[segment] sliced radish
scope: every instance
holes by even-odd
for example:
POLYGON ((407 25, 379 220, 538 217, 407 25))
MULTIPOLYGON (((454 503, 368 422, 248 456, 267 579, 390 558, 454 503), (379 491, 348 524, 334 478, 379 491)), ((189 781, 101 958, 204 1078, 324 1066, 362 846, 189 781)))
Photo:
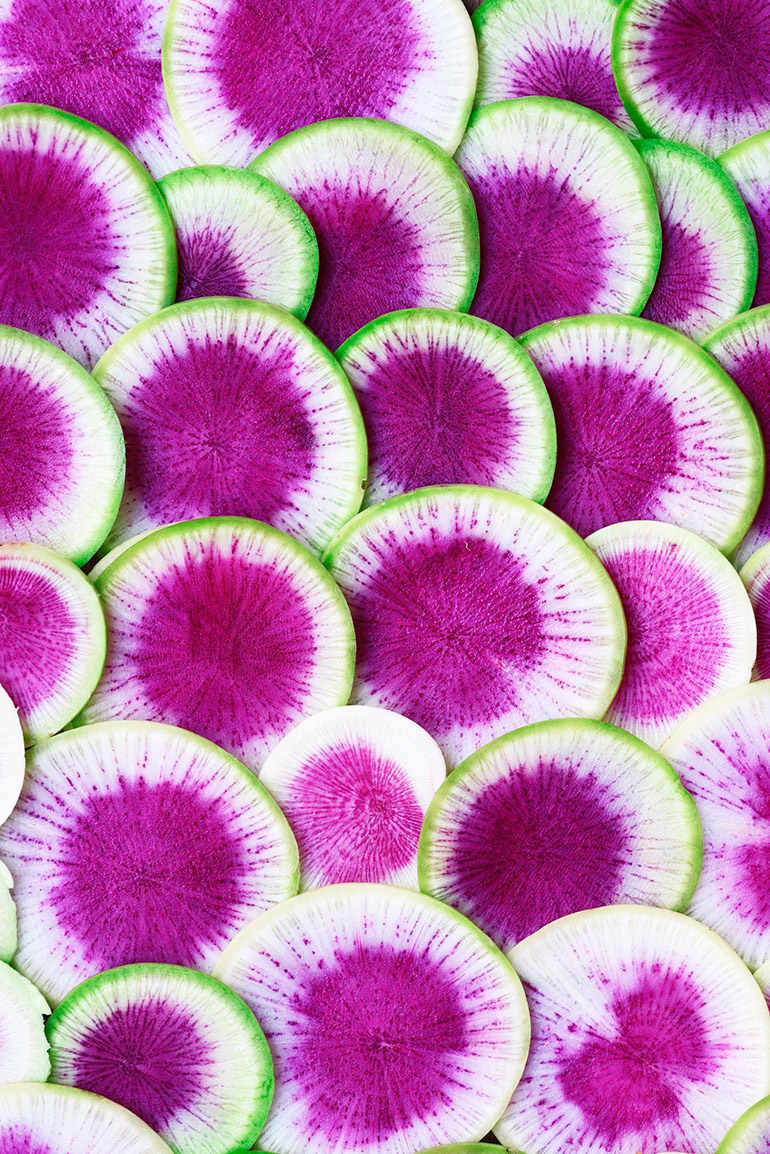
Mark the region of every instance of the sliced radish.
POLYGON ((770 678, 770 542, 752 555, 739 572, 746 588, 755 616, 757 632, 757 655, 753 673, 753 680, 770 678))
POLYGON ((718 158, 720 164, 735 184, 747 208, 757 235, 759 255, 758 274, 756 289, 753 299, 753 306, 767 305, 770 300, 770 132, 761 132, 727 150, 718 158))
MULTIPOLYGON (((10 963, 15 955, 17 947, 17 923, 15 903, 11 893, 13 886, 13 879, 6 865, 0 860, 0 960, 10 963)), ((19 791, 22 786, 19 782, 19 791)))
MULTIPOLYGON (((7 819, 16 804, 24 782, 25 766, 24 737, 17 707, 0 684, 0 825, 7 819)), ((0 862, 0 879, 10 885, 11 881, 3 876, 4 868, 0 862)), ((0 895, 4 887, 0 884, 0 895)), ((0 951, 0 959, 4 956, 0 951)))
POLYGON ((104 1098, 70 1087, 22 1083, 0 1087, 0 1147, 4 1154, 172 1154, 170 1147, 143 1122, 124 1108, 104 1098))
POLYGON ((770 1144, 770 1096, 755 1104, 735 1123, 718 1147, 717 1154, 765 1154, 770 1144))
MULTIPOLYGON (((50 1073, 49 1049, 43 1018, 50 1013, 48 1004, 33 984, 10 966, 0 961, 0 1085, 18 1082, 46 1082, 50 1073)), ((0 1138, 0 1146, 5 1154, 7 1149, 0 1138)))

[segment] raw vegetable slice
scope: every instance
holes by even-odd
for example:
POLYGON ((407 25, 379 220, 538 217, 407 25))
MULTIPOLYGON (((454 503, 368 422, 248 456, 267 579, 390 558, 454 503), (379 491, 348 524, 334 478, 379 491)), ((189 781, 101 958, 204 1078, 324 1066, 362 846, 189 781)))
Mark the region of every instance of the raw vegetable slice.
POLYGON ((13 886, 13 880, 9 870, 1 860, 0 862, 0 960, 10 963, 16 951, 17 945, 17 932, 16 909, 11 893, 13 886))
POLYGON ((46 1024, 51 1050, 52 1081, 102 1095, 126 1107, 155 1130, 177 1154, 215 1154, 256 1140, 267 1114, 273 1091, 272 1059, 262 1030, 243 1000, 213 978, 181 967, 158 964, 138 964, 113 969, 85 981, 67 996, 46 1024))
MULTIPOLYGON (((280 185, 298 202, 311 221, 319 244, 320 262, 318 286, 306 321, 329 348, 336 348, 354 332, 384 313, 401 308, 430 307, 467 311, 476 286, 479 264, 478 224, 472 196, 456 165, 435 145, 403 127, 371 119, 337 119, 299 129, 273 145, 249 167, 280 185)), ((335 22, 341 17, 336 5, 335 22)))
POLYGON ((35 542, 49 547, 78 564, 84 563, 104 540, 116 515, 124 479, 124 446, 119 421, 101 389, 76 361, 49 343, 20 330, 0 324, 0 405, 3 415, 2 456, 0 460, 0 541, 35 542))
POLYGON ((746 588, 754 613, 757 631, 757 655, 753 675, 753 680, 770 678, 770 543, 754 553, 739 572, 746 588))
POLYGON ((102 672, 106 651, 106 630, 103 612, 93 586, 77 567, 43 546, 0 544, 0 680, 14 700, 28 745, 57 732, 74 717, 90 697, 102 672))
POLYGON ((730 1129, 718 1148, 717 1154, 765 1154, 770 1144, 770 1098, 765 1098, 750 1108, 730 1129))
POLYGON ((485 106, 474 113, 456 159, 471 188, 478 212, 481 241, 481 265, 478 286, 470 311, 517 335, 539 323, 565 316, 595 312, 639 313, 650 294, 660 262, 661 230, 653 189, 646 168, 628 138, 599 114, 571 103, 546 97, 527 97, 485 106))
POLYGON ((623 604, 628 634, 625 668, 618 691, 606 714, 606 720, 627 730, 658 747, 689 712, 722 692, 748 683, 756 656, 757 632, 750 601, 735 569, 712 545, 689 531, 662 522, 642 521, 610 525, 586 539, 613 580, 623 604))
POLYGON ((163 962, 210 970, 225 944, 255 916, 298 891, 297 845, 281 811, 253 774, 213 744, 174 727, 147 722, 119 721, 64 732, 31 750, 24 789, 16 810, 0 831, 0 852, 14 874, 20 945, 14 964, 55 1003, 87 977, 112 967, 137 962, 163 962))
POLYGON ((475 1143, 460 1143, 440 1147, 436 1147, 431 1150, 422 1152, 422 1154, 438 1154, 445 1151, 449 1154, 496 1154, 500 1154, 500 1146, 497 1144, 475 1143))
POLYGON ((421 727, 395 712, 364 706, 349 706, 324 711, 303 721, 282 740, 261 768, 260 780, 274 796, 288 820, 300 846, 301 888, 306 890, 341 882, 381 882, 417 889, 417 849, 423 817, 434 794, 446 777, 446 767, 439 747, 421 727))
POLYGON ((0 321, 50 340, 89 369, 118 335, 173 300, 176 277, 176 255, 173 230, 163 199, 144 167, 113 137, 88 122, 55 109, 32 104, 15 104, 0 108, 0 180, 4 188, 0 210, 0 321))
POLYGON ((334 358, 300 322, 283 311, 258 301, 221 298, 191 301, 171 307, 130 331, 105 354, 93 371, 118 414, 126 441, 126 484, 118 516, 108 538, 107 547, 145 530, 182 520, 227 514, 248 516, 274 525, 316 551, 324 548, 337 530, 359 510, 366 476, 366 439, 361 415, 347 378, 334 358))
POLYGON ((758 275, 756 289, 752 303, 756 307, 770 303, 770 132, 762 132, 728 150, 718 158, 720 164, 735 184, 746 206, 755 229, 758 242, 758 275))
POLYGON ((177 301, 212 296, 255 298, 282 307, 302 318, 306 315, 314 292, 318 270, 318 247, 310 222, 296 203, 274 183, 247 171, 221 166, 182 168, 158 182, 175 228, 179 263, 177 301))
POLYGON ((636 129, 621 101, 613 73, 611 55, 612 34, 617 11, 617 0, 487 0, 474 19, 479 51, 479 76, 475 104, 484 105, 501 100, 537 95, 561 98, 592 109, 632 135, 636 135, 636 129))
POLYGON ((596 721, 565 719, 544 722, 515 731, 472 754, 441 786, 430 806, 421 833, 419 855, 420 888, 462 912, 506 951, 550 921, 580 910, 622 902, 686 909, 698 877, 701 855, 701 832, 695 806, 668 763, 651 748, 624 731, 596 721))
POLYGON ((653 322, 631 317, 580 317, 541 327, 526 335, 522 343, 542 374, 554 409, 559 447, 554 482, 546 504, 584 536, 614 522, 647 519, 672 522, 705 537, 726 554, 738 544, 755 513, 762 489, 764 452, 759 427, 743 395, 722 369, 689 339, 653 322))
MULTIPOLYGON (((16 804, 24 781, 25 765, 24 737, 16 706, 7 693, 0 684, 0 825, 6 820, 16 804)), ((0 863, 0 881, 12 882, 4 877, 2 863, 0 863)), ((0 895, 4 890, 0 884, 0 895)), ((1 951, 0 958, 4 958, 1 951)))
MULTIPOLYGON (((49 1050, 43 1016, 51 1013, 47 1002, 33 984, 9 965, 0 961, 0 1085, 18 1082, 46 1082, 50 1072, 49 1050)), ((0 1139, 0 1148, 6 1153, 6 1147, 0 1139)))
POLYGON ((528 357, 506 332, 475 317, 448 311, 416 309, 399 311, 374 321, 352 336, 336 353, 361 406, 368 436, 370 460, 366 499, 367 505, 425 485, 463 482, 507 488, 539 502, 545 499, 552 480, 556 456, 556 443, 552 409, 540 376, 528 357))
POLYGON ((637 141, 637 148, 650 173, 657 197, 663 230, 662 258, 657 280, 642 315, 676 329, 699 341, 718 325, 749 307, 755 292, 757 275, 757 239, 748 211, 730 178, 719 164, 686 145, 662 140, 637 141))
POLYGON ((619 7, 613 39, 613 66, 620 94, 630 114, 645 136, 658 136, 689 144, 712 157, 766 127, 770 110, 770 25, 764 0, 710 0, 706 6, 699 0, 623 0, 619 7))
POLYGON ((532 1022, 532 1045, 525 1073, 495 1133, 506 1146, 532 1154, 562 1154, 568 1147, 594 1154, 650 1154, 664 1149, 710 1152, 744 1109, 770 1090, 770 1016, 758 986, 740 958, 713 932, 683 914, 634 905, 609 907, 573 914, 547 926, 517 946, 509 956, 526 986, 532 1022))
POLYGON ((169 1146, 143 1122, 124 1108, 104 1098, 77 1089, 46 1084, 23 1083, 0 1087, 0 1147, 4 1154, 171 1154, 169 1146))
POLYGON ((170 105, 185 142, 199 163, 220 163, 242 166, 276 140, 305 125, 340 117, 371 117, 404 124, 451 153, 460 141, 471 108, 477 76, 477 54, 472 26, 460 0, 349 0, 338 0, 333 8, 314 0, 229 0, 213 7, 204 0, 171 0, 163 50, 164 72, 170 105))
POLYGON ((392 709, 421 724, 439 743, 451 768, 485 743, 524 724, 559 716, 602 716, 617 689, 623 666, 625 630, 619 599, 603 567, 568 527, 535 503, 501 490, 470 486, 430 487, 385 502, 355 517, 333 540, 325 559, 349 602, 359 643, 352 701, 392 709))
POLYGON ((301 895, 252 923, 231 944, 216 967, 216 975, 249 1003, 264 1028, 275 1062, 276 1092, 259 1144, 280 1154, 292 1154, 314 1146, 332 1154, 411 1154, 433 1144, 480 1141, 500 1115, 521 1075, 530 1039, 526 999, 516 974, 499 950, 465 918, 428 897, 385 885, 336 885, 301 895))

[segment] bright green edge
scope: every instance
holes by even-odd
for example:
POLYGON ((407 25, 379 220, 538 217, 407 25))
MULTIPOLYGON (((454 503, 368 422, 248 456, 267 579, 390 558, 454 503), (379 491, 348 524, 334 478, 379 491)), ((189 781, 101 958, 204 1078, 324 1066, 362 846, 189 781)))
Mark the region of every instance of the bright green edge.
POLYGON ((770 139, 770 129, 756 134, 739 142, 721 154, 715 160, 722 166, 726 161, 728 166, 733 159, 740 159, 744 153, 751 153, 759 142, 766 144, 770 139))
POLYGON ((675 903, 666 907, 684 913, 688 907, 698 882, 702 866, 703 837, 701 824, 695 803, 670 763, 656 751, 634 736, 619 728, 598 720, 569 718, 540 722, 520 728, 489 743, 474 753, 456 768, 440 786, 430 803, 423 822, 418 845, 418 878, 421 891, 431 895, 434 882, 432 863, 433 839, 444 812, 452 808, 455 787, 469 777, 473 777, 477 763, 484 761, 490 754, 516 745, 518 737, 525 738, 533 732, 545 732, 573 727, 607 733, 631 748, 648 763, 650 772, 665 780, 688 813, 687 822, 690 835, 691 860, 689 873, 683 878, 681 892, 675 903))
POLYGON ((476 331, 486 339, 496 341, 509 356, 520 361, 522 370, 526 372, 532 393, 538 404, 540 415, 547 432, 549 446, 543 462, 542 474, 536 494, 531 499, 541 504, 547 497, 553 481, 557 452, 555 420, 551 403, 541 375, 529 356, 521 357, 523 350, 519 343, 503 329, 483 319, 458 311, 423 308, 397 310, 386 314, 370 322, 348 338, 334 354, 344 369, 345 358, 355 351, 359 345, 372 337, 377 338, 378 331, 400 320, 413 322, 412 328, 419 330, 421 321, 436 318, 448 321, 452 320, 459 326, 476 331))
POLYGON ((186 185, 196 186, 201 179, 224 184, 242 185, 250 191, 258 192, 266 198, 270 198, 291 221, 303 238, 302 250, 305 266, 303 280, 307 286, 296 308, 289 311, 299 319, 304 320, 310 307, 315 291, 319 267, 319 251, 315 233, 306 214, 292 197, 272 181, 253 172, 222 165, 203 165, 180 169, 166 175, 156 183, 166 202, 167 190, 186 185))
POLYGON ((719 551, 729 556, 743 539, 757 512, 764 488, 765 457, 762 436, 755 416, 745 396, 735 383, 703 346, 697 344, 682 334, 659 323, 635 316, 586 315, 559 319, 545 323, 530 330, 518 338, 526 350, 540 338, 564 327, 583 327, 589 325, 606 328, 631 329, 681 347, 702 363, 706 362, 711 376, 730 397, 736 408, 743 416, 747 441, 755 443, 752 450, 743 455, 755 460, 755 492, 743 511, 731 535, 719 547, 719 551))
MULTIPOLYGON (((388 152, 395 153, 401 145, 407 151, 415 151, 429 154, 443 172, 448 182, 455 190, 464 227, 463 234, 467 287, 455 307, 458 312, 467 312, 475 294, 480 271, 480 241, 477 212, 469 186, 457 165, 441 148, 412 130, 388 121, 369 118, 344 117, 315 123, 293 131, 271 145, 250 163, 248 170, 262 175, 261 166, 266 158, 271 160, 293 146, 294 141, 307 139, 318 154, 324 154, 324 137, 329 133, 335 133, 339 127, 366 125, 381 136, 388 152)), ((177 1, 172 0, 172 9, 177 1)))
POLYGON ((741 1145, 746 1133, 763 1115, 767 1115, 767 1129, 770 1134, 770 1097, 766 1097, 747 1110, 731 1127, 717 1149, 716 1154, 751 1154, 755 1154, 757 1148, 753 1144, 750 1151, 741 1145))
MULTIPOLYGON (((51 1068, 51 1081, 56 1082, 57 1031, 72 1009, 85 1005, 86 1011, 91 996, 110 986, 115 978, 136 978, 139 984, 148 975, 166 977, 180 987, 188 986, 201 988, 236 1016, 247 1038, 247 1053, 240 1053, 241 1058, 247 1057, 250 1050, 253 1066, 258 1072, 261 1068, 269 1077, 265 1094, 251 1104, 243 1103, 243 1129, 236 1141, 253 1143, 262 1129, 273 1097, 274 1083, 272 1057, 264 1034, 253 1013, 240 997, 216 979, 192 969, 163 963, 141 963, 112 968, 87 979, 72 990, 51 1014, 46 1024, 46 1036, 50 1045, 51 1068)), ((91 1020, 98 1025, 99 1016, 90 1013, 91 1020)), ((244 1045, 243 1036, 240 1044, 244 1045)))
POLYGON ((638 5, 638 0, 620 0, 613 33, 611 51, 611 63, 617 89, 626 110, 643 137, 656 137, 660 134, 642 117, 627 81, 623 60, 627 28, 633 17, 630 10, 638 5))
POLYGON ((770 543, 766 543, 753 553, 747 560, 739 571, 739 575, 745 586, 755 579, 764 567, 767 571, 767 575, 770 576, 770 543))
POLYGON ((496 1144, 474 1143, 460 1143, 441 1147, 435 1147, 420 1153, 423 1154, 488 1154, 505 1154, 506 1148, 496 1144))

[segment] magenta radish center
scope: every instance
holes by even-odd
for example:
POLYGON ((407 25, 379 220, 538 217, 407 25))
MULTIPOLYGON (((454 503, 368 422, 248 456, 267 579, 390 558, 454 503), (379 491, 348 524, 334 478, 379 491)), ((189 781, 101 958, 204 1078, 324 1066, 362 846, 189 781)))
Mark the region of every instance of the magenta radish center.
POLYGON ((3 1154, 62 1154, 61 1147, 54 1148, 46 1142, 41 1141, 28 1130, 19 1130, 15 1125, 10 1133, 0 1126, 0 1141, 2 1145, 3 1154))
POLYGON ((210 225, 195 229, 189 225, 185 228, 177 228, 178 273, 176 299, 179 302, 198 298, 224 296, 243 298, 250 295, 249 285, 240 263, 230 250, 227 233, 210 225))
POLYGON ((3 363, 0 367, 0 410, 4 416, 0 428, 0 525, 10 528, 48 508, 51 503, 51 496, 71 470, 75 447, 75 422, 62 399, 41 381, 22 369, 3 363))
POLYGON ((574 45, 551 43, 539 50, 533 45, 528 46, 526 60, 513 62, 508 66, 505 84, 506 97, 518 98, 532 95, 555 97, 573 102, 592 109, 616 124, 625 120, 624 111, 615 83, 610 56, 609 45, 574 45))
POLYGON ((755 667, 755 675, 757 679, 765 679, 770 678, 770 581, 767 574, 761 574, 753 585, 751 595, 757 628, 757 657, 755 667))
POLYGON ((0 563, 0 682, 24 717, 52 696, 65 680, 73 658, 77 656, 82 642, 82 624, 76 621, 69 607, 51 579, 40 572, 35 572, 18 565, 0 563))
POLYGON ((701 239, 700 235, 683 227, 681 223, 664 214, 661 218, 663 236, 660 268, 654 287, 642 314, 647 319, 669 325, 683 324, 688 321, 694 309, 703 303, 708 303, 714 270, 708 249, 701 239))

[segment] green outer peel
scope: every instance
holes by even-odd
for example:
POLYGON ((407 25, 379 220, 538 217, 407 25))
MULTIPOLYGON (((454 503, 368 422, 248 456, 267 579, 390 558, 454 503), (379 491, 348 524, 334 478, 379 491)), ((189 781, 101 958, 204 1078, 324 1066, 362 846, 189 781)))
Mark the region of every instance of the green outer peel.
POLYGON ((734 1123, 717 1149, 716 1154, 764 1154, 770 1134, 770 1097, 765 1097, 750 1108, 734 1123))

